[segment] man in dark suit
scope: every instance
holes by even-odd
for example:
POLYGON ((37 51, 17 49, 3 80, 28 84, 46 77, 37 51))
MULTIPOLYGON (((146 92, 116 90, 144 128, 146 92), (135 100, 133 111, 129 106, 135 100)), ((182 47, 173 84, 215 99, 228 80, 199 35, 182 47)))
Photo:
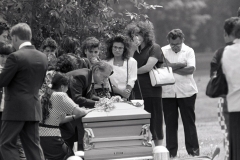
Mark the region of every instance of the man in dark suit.
MULTIPOLYGON (((69 86, 68 93, 69 97, 73 99, 73 101, 81 107, 91 108, 95 108, 94 107, 96 103, 99 99, 98 97, 94 96, 94 84, 101 84, 111 75, 113 71, 112 66, 111 66, 105 62, 101 61, 94 64, 93 65, 91 70, 86 68, 75 70, 67 73, 71 78, 69 86)), ((62 136, 64 139, 72 147, 75 140, 78 139, 78 150, 83 150, 83 143, 84 129, 82 123, 81 118, 80 118, 70 123, 72 124, 71 129, 68 128, 70 128, 70 124, 66 124, 60 127, 62 132, 62 136)))
POLYGON ((19 135, 27 158, 29 160, 44 160, 44 156, 40 145, 39 138, 39 122, 42 118, 42 113, 38 93, 41 86, 44 80, 46 74, 47 68, 47 57, 42 53, 36 50, 34 46, 31 45, 31 39, 32 35, 30 27, 24 23, 19 23, 11 28, 10 34, 12 38, 12 43, 14 47, 17 51, 9 55, 7 59, 4 67, 0 75, 0 87, 5 87, 5 100, 4 111, 2 117, 2 127, 0 139, 0 147, 4 160, 19 160, 19 155, 18 151, 16 147, 17 140, 17 136, 19 135))

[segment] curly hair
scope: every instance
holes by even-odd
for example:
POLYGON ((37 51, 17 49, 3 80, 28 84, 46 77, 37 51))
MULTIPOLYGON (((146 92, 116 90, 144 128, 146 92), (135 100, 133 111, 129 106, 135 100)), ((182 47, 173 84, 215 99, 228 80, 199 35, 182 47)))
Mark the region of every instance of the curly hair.
POLYGON ((128 25, 127 26, 125 30, 125 34, 133 40, 133 38, 136 34, 140 34, 143 38, 146 45, 153 45, 151 44, 155 43, 155 37, 153 24, 148 20, 146 21, 144 21, 134 22, 128 25))
POLYGON ((78 68, 77 59, 73 54, 63 54, 62 56, 58 57, 55 70, 59 72, 66 73, 74 70, 78 68))
POLYGON ((15 51, 14 47, 10 44, 8 44, 0 42, 0 51, 1 49, 0 55, 8 55, 14 52, 15 51))
POLYGON ((43 118, 42 123, 44 124, 47 118, 49 118, 49 114, 50 114, 49 110, 52 109, 52 103, 50 99, 52 95, 53 91, 52 89, 57 90, 62 86, 60 85, 68 86, 69 81, 69 77, 68 77, 64 74, 60 73, 56 73, 52 79, 52 86, 51 88, 47 88, 41 99, 42 112, 43 118))
POLYGON ((70 53, 75 54, 76 54, 76 51, 79 46, 80 46, 79 44, 79 40, 75 38, 71 37, 64 37, 60 46, 61 53, 60 56, 64 54, 70 53))
POLYGON ((4 31, 8 31, 10 28, 6 23, 2 22, 0 22, 0 36, 4 31))
POLYGON ((174 40, 178 38, 181 38, 179 39, 183 40, 185 36, 182 31, 181 29, 174 29, 170 31, 167 35, 167 39, 170 40, 170 39, 174 40))
POLYGON ((58 46, 55 40, 54 40, 50 37, 48 38, 46 38, 43 42, 41 46, 41 48, 42 52, 45 48, 49 47, 52 51, 56 50, 58 46))
POLYGON ((130 53, 129 49, 130 47, 130 42, 128 37, 123 35, 119 35, 121 34, 117 35, 111 38, 106 41, 107 47, 106 59, 109 60, 113 58, 114 56, 112 52, 113 45, 115 42, 122 43, 124 46, 124 50, 122 55, 122 59, 125 60, 125 59, 129 59, 130 53))
POLYGON ((100 42, 97 38, 93 37, 89 37, 85 39, 82 44, 82 53, 83 57, 86 57, 85 51, 86 49, 89 50, 99 47, 98 48, 100 47, 100 42))

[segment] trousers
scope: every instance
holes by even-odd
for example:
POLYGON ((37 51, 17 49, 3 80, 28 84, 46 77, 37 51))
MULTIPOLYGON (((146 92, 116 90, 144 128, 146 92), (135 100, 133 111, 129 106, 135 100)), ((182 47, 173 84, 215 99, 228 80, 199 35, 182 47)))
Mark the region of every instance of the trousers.
POLYGON ((178 145, 178 124, 179 110, 180 112, 183 124, 185 136, 185 143, 186 149, 189 155, 198 156, 199 154, 199 146, 197 132, 195 124, 195 106, 196 94, 192 95, 194 96, 183 98, 164 98, 162 99, 163 103, 163 108, 164 116, 166 127, 166 146, 169 151, 171 157, 175 157, 177 155, 178 145))
POLYGON ((44 160, 44 157, 43 152, 40 145, 39 130, 39 122, 37 121, 2 121, 2 125, 0 139, 0 150, 2 154, 4 160, 19 160, 19 153, 17 145, 17 139, 19 134, 19 138, 20 137, 25 154, 26 158, 30 160, 44 160))

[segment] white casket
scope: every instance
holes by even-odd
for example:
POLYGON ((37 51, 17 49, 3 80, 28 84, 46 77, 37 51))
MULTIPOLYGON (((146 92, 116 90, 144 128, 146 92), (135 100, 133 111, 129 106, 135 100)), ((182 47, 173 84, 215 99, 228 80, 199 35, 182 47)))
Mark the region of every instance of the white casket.
POLYGON ((115 109, 109 112, 100 112, 96 110, 92 112, 87 115, 82 119, 85 130, 84 144, 85 150, 85 154, 84 156, 85 160, 104 160, 111 159, 126 158, 146 156, 152 156, 152 151, 150 133, 149 127, 151 115, 143 109, 136 107, 126 103, 114 103, 115 109))

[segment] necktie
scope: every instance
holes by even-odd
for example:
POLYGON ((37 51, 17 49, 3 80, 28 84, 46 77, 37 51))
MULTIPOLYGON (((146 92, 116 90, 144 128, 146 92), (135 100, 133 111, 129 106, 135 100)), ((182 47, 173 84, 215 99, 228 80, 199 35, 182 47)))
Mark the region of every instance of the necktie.
POLYGON ((88 90, 86 96, 87 98, 91 99, 94 93, 94 83, 91 83, 91 85, 88 90))

